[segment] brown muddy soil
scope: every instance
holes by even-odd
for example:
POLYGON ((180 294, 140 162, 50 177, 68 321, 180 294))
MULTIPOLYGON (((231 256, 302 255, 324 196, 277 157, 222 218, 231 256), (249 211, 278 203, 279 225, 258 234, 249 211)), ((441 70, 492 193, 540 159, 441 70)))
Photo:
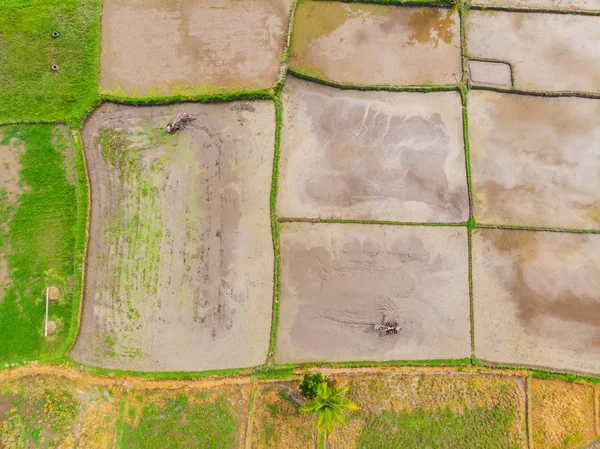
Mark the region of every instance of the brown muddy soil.
POLYGON ((287 41, 288 17, 292 0, 177 0, 106 0, 103 7, 102 30, 102 55, 100 81, 102 89, 119 94, 149 96, 176 94, 208 93, 237 90, 265 89, 275 83, 279 73, 282 54, 287 41))
POLYGON ((267 101, 208 105, 184 104, 161 107, 131 107, 105 104, 94 113, 83 129, 83 140, 89 173, 92 203, 85 290, 81 330, 72 356, 77 360, 94 366, 151 371, 202 370, 251 366, 264 363, 268 349, 272 296, 273 250, 270 229, 269 203, 275 130, 273 105, 267 101), (185 110, 197 118, 179 134, 169 135, 162 130, 176 114, 185 110))
POLYGON ((555 91, 574 90, 590 92, 600 92, 600 44, 600 26, 598 17, 561 14, 501 12, 471 10, 468 15, 466 31, 468 53, 472 57, 498 59, 511 63, 515 73, 515 87, 522 89, 555 91))
POLYGON ((471 91, 469 95, 469 131, 474 198, 474 214, 478 224, 513 225, 575 229, 600 229, 600 175, 600 141, 597 137, 600 133, 600 101, 580 98, 549 98, 471 91))
POLYGON ((410 85, 429 84, 454 84, 461 80, 460 38, 458 14, 451 14, 450 9, 418 8, 319 1, 304 1, 299 4, 295 17, 290 59, 290 66, 298 70, 335 81, 365 85, 372 84, 410 85))
MULTIPOLYGON (((21 168, 20 157, 24 150, 24 147, 15 141, 5 145, 0 145, 0 196, 0 205, 5 206, 15 206, 19 195, 22 191, 22 187, 19 184, 19 175, 21 168)), ((0 299, 4 291, 10 281, 10 275, 7 261, 5 257, 11 249, 0 247, 0 299)), ((8 233, 8 226, 10 218, 10 213, 5 217, 0 217, 0 234, 8 233)), ((0 141, 3 135, 2 127, 0 127, 0 141)))
POLYGON ((455 92, 405 93, 344 91, 288 77, 283 93, 283 118, 278 205, 278 215, 286 217, 357 219, 411 222, 465 222, 469 215, 460 96, 455 92))
POLYGON ((479 229, 473 232, 473 283, 476 356, 489 361, 539 366, 600 374, 600 235, 506 230, 479 229))
POLYGON ((279 325, 275 360, 283 363, 316 361, 401 360, 462 358, 470 356, 467 234, 465 228, 443 227, 411 227, 345 224, 284 223, 281 228, 281 292, 279 325), (387 321, 396 321, 402 329, 397 335, 388 335, 374 329, 374 324, 382 324, 387 321))

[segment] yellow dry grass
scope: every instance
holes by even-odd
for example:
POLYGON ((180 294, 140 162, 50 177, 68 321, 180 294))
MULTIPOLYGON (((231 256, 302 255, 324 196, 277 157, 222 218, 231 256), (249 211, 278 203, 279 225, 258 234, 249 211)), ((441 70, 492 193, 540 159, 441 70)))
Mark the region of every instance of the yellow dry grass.
POLYGON ((259 385, 255 395, 255 402, 252 426, 252 449, 271 449, 275 448, 296 449, 304 449, 315 447, 316 442, 313 430, 314 426, 314 417, 299 413, 295 404, 289 397, 289 390, 298 391, 298 382, 279 382, 259 385))
POLYGON ((531 424, 533 439, 533 448, 538 449, 571 449, 578 448, 594 440, 596 436, 595 393, 593 385, 555 380, 532 378, 531 383, 530 395, 531 407, 531 424))

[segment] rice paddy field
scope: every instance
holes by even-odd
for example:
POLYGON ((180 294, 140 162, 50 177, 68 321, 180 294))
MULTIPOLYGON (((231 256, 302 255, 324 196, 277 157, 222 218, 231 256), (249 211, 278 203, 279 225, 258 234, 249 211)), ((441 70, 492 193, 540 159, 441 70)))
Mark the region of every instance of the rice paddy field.
POLYGON ((0 448, 286 448, 343 449, 432 448, 580 449, 600 446, 600 77, 600 0, 427 0, 181 0, 0 0, 0 448), (348 423, 327 433, 315 429, 316 416, 302 412, 299 385, 305 372, 324 372, 359 408, 347 413, 348 423))

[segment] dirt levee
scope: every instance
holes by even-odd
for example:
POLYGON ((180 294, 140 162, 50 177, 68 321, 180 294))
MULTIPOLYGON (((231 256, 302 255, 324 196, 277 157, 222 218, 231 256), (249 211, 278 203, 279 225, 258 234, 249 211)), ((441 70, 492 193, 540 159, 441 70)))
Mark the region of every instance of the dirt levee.
POLYGON ((377 225, 284 223, 281 230, 281 285, 280 316, 277 340, 276 361, 283 362, 434 359, 470 357, 467 233, 465 228, 450 227, 384 226, 377 225), (395 324, 401 328, 397 334, 375 329, 375 324, 395 324))
POLYGON ((372 84, 412 85, 423 84, 455 84, 461 79, 460 38, 458 14, 452 14, 450 9, 418 8, 319 1, 305 1, 300 3, 296 12, 290 58, 290 64, 295 69, 335 81, 365 85, 372 84))
POLYGON ((288 31, 288 16, 292 0, 122 0, 105 0, 103 8, 102 33, 102 54, 100 84, 103 89, 121 94, 149 96, 171 94, 190 94, 266 88, 273 84, 277 78, 288 31))
POLYGON ((274 113, 272 104, 265 101, 208 105, 188 104, 160 107, 130 107, 107 104, 98 109, 84 127, 83 136, 91 186, 92 206, 86 285, 81 330, 73 355, 75 359, 92 365, 139 370, 201 370, 250 366, 265 362, 268 345, 272 296, 273 250, 270 229, 269 203, 274 141, 274 113), (162 128, 182 110, 197 118, 179 134, 167 135, 162 128))
POLYGON ((600 373, 600 235, 503 230, 476 230, 473 235, 473 275, 475 338, 476 356, 490 361, 543 366, 565 370, 600 373))
POLYGON ((514 66, 515 87, 522 89, 556 91, 575 90, 593 92, 600 92, 600 44, 600 26, 598 17, 563 14, 529 13, 478 11, 469 11, 466 29, 467 47, 470 57, 497 59, 510 63, 514 66))
POLYGON ((477 223, 582 229, 600 229, 600 150, 600 121, 600 101, 580 98, 546 98, 477 91, 471 91, 469 95, 469 130, 474 198, 474 212, 477 223))
POLYGON ((468 220, 468 198, 460 98, 457 92, 404 93, 344 91, 288 77, 283 93, 283 119, 278 206, 278 214, 287 217, 360 219, 422 222, 429 221, 459 222, 468 220))

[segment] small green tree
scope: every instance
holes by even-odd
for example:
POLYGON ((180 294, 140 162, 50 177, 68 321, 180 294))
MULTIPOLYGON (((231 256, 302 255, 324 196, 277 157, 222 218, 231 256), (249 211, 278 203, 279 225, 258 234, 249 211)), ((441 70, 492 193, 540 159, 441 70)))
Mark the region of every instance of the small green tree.
POLYGON ((339 389, 335 384, 329 385, 326 381, 320 383, 317 388, 317 392, 315 397, 307 400, 305 404, 298 409, 304 413, 316 413, 316 419, 315 428, 318 430, 324 430, 327 434, 331 433, 334 425, 337 424, 346 425, 348 419, 343 412, 358 409, 357 405, 344 397, 350 387, 346 386, 339 389))
POLYGON ((322 383, 327 382, 327 378, 321 373, 317 372, 318 373, 309 373, 305 374, 302 382, 299 387, 301 395, 306 399, 311 399, 315 398, 317 394, 318 386, 322 383))

